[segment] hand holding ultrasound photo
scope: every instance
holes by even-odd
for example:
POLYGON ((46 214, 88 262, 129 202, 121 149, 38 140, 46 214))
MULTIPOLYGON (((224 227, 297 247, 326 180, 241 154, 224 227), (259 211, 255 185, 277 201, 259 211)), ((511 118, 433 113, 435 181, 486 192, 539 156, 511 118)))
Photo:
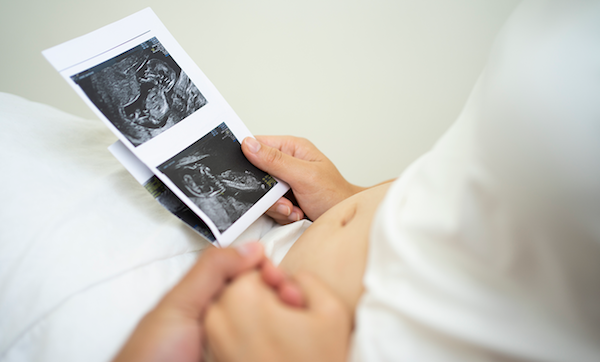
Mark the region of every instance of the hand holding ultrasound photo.
POLYGON ((219 246, 226 247, 272 205, 289 189, 287 185, 253 166, 243 155, 239 140, 252 135, 209 80, 183 50, 153 12, 148 8, 124 19, 86 35, 44 51, 44 56, 58 71, 119 139, 110 151, 162 205, 208 240, 219 246))

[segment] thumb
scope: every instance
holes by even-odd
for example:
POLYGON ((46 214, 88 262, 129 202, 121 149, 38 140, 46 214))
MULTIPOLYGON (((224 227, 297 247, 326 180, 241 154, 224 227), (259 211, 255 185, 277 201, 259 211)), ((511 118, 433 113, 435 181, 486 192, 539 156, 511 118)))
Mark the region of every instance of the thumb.
POLYGON ((242 143, 242 151, 248 160, 256 167, 276 177, 281 179, 291 185, 293 184, 295 180, 302 179, 302 175, 306 173, 306 169, 305 161, 296 158, 282 152, 276 148, 271 147, 251 137, 246 137, 242 143))
POLYGON ((258 267, 265 259, 263 247, 260 243, 247 243, 236 249, 232 248, 211 248, 203 252, 197 262, 182 279, 163 299, 163 303, 194 313, 200 317, 208 305, 217 296, 230 280, 245 272, 258 267))
POLYGON ((310 274, 301 272, 297 274, 294 278, 304 293, 305 304, 308 309, 323 315, 327 315, 346 316, 351 315, 351 312, 336 294, 322 281, 310 274))

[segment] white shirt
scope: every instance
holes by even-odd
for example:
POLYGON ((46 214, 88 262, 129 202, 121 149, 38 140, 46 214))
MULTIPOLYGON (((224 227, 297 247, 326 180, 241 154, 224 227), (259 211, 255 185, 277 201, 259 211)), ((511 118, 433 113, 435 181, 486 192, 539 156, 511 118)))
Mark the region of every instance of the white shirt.
POLYGON ((519 360, 568 361, 600 361, 600 1, 567 0, 563 1, 537 1, 525 1, 516 10, 498 36, 487 65, 458 120, 429 153, 417 160, 392 187, 381 205, 373 224, 365 281, 366 291, 359 305, 351 361, 496 361, 519 360))

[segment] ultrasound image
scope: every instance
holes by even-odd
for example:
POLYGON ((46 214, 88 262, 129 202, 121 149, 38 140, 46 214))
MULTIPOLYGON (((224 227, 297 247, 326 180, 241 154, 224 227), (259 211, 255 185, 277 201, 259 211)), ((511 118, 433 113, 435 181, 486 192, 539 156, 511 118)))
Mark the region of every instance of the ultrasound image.
POLYGON ((246 159, 241 150, 241 145, 227 126, 223 123, 208 134, 174 157, 157 167, 162 172, 214 222, 220 232, 224 231, 236 221, 245 213, 278 182, 273 177, 255 167, 246 159))
POLYGON ((168 188, 155 176, 152 176, 144 185, 147 191, 165 208, 197 232, 208 240, 214 243, 216 239, 211 231, 202 219, 201 219, 190 209, 168 188))
POLYGON ((115 127, 135 146, 139 145, 153 138, 187 117, 206 104, 206 99, 155 37, 136 47, 103 63, 71 77, 74 82, 79 85, 88 97, 115 127))

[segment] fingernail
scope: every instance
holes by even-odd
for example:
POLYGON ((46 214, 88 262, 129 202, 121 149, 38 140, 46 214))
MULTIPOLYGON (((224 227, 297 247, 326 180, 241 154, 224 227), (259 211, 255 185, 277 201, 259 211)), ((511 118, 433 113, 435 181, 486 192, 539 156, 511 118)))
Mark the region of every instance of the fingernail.
POLYGON ((288 217, 289 220, 293 221, 297 221, 301 220, 300 214, 297 212, 292 212, 288 217))
POLYGON ((288 216, 291 214, 291 210, 288 206, 284 205, 278 205, 276 209, 277 212, 286 216, 288 216))
POLYGON ((246 144, 250 152, 255 153, 256 153, 260 150, 261 146, 261 145, 258 141, 251 137, 247 137, 244 141, 246 144))
POLYGON ((259 244, 255 242, 250 242, 252 243, 247 243, 239 246, 235 246, 239 254, 243 256, 246 256, 254 254, 260 249, 260 245, 259 244))

